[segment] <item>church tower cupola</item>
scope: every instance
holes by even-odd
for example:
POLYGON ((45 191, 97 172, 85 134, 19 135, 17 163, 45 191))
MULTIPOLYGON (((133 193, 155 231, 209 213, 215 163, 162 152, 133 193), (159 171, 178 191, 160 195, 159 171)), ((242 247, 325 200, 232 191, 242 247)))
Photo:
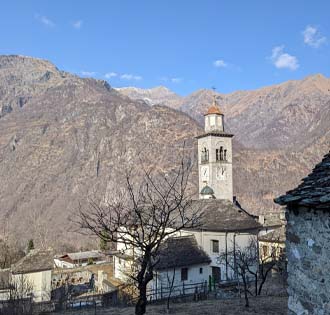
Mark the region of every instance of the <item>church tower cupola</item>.
POLYGON ((198 141, 198 155, 199 177, 199 183, 200 199, 207 199, 211 198, 233 200, 233 189, 232 166, 232 139, 233 135, 225 132, 224 125, 224 116, 217 103, 215 94, 212 104, 205 115, 205 132, 197 137, 198 141))
POLYGON ((217 131, 224 132, 224 116, 217 104, 216 97, 214 94, 213 99, 213 103, 209 108, 206 114, 204 115, 205 119, 205 132, 213 131, 217 131))

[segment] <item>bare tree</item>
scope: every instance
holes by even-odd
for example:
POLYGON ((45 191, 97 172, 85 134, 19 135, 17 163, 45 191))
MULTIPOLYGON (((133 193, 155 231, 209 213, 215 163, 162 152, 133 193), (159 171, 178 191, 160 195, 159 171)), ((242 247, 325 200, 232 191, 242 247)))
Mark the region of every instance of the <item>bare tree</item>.
POLYGON ((147 285, 154 277, 154 269, 158 262, 159 248, 163 240, 185 228, 193 228, 199 225, 201 214, 198 209, 193 210, 187 188, 189 176, 191 172, 191 164, 184 156, 180 162, 180 166, 168 174, 156 174, 143 168, 143 179, 137 185, 133 183, 132 177, 129 173, 125 179, 125 188, 121 195, 108 196, 106 204, 91 200, 86 208, 80 206, 78 223, 83 230, 90 231, 105 241, 124 244, 127 248, 132 250, 133 255, 133 272, 128 276, 134 281, 138 291, 138 298, 135 308, 135 315, 145 314, 147 301, 147 285))
POLYGON ((20 315, 18 314, 25 315, 32 314, 32 300, 33 284, 27 277, 23 275, 19 275, 14 281, 11 277, 5 282, 0 283, 0 287, 6 288, 7 292, 6 300, 1 310, 0 309, 0 314, 13 315, 20 315))
MULTIPOLYGON (((246 247, 235 247, 235 249, 227 254, 230 258, 228 262, 229 267, 233 270, 238 280, 243 282, 244 295, 245 301, 245 306, 249 308, 249 302, 248 295, 255 296, 261 295, 263 287, 271 271, 278 262, 278 248, 273 246, 267 255, 259 255, 259 246, 258 239, 252 237, 246 247), (254 286, 252 293, 249 287, 249 278, 253 278, 254 286)), ((224 259, 225 254, 221 254, 219 258, 224 259)))
POLYGON ((25 255, 23 251, 20 247, 20 246, 16 240, 12 238, 7 237, 3 239, 0 239, 0 269, 3 269, 8 268, 13 264, 15 263, 25 255))
POLYGON ((174 283, 176 271, 175 267, 174 266, 172 273, 172 278, 170 278, 169 272, 167 269, 167 280, 169 292, 168 291, 167 302, 167 313, 171 312, 170 311, 170 301, 174 286, 174 283))
POLYGON ((32 230, 32 234, 35 239, 36 243, 35 245, 39 248, 43 249, 47 248, 47 244, 49 243, 49 235, 50 235, 48 226, 48 222, 44 219, 42 218, 42 214, 39 210, 33 209, 30 214, 28 218, 28 222, 32 230))

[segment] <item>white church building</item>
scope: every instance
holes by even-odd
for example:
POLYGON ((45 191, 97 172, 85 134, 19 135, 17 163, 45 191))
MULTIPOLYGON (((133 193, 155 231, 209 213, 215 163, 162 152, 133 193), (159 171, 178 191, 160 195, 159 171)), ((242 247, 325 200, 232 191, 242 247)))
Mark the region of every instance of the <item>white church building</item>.
MULTIPOLYGON (((215 99, 205 115, 205 130, 201 135, 197 136, 198 142, 199 195, 199 199, 193 201, 192 206, 193 211, 197 209, 203 212, 202 225, 197 229, 189 229, 180 231, 175 237, 179 237, 174 244, 189 244, 193 252, 199 252, 198 258, 194 260, 190 254, 185 263, 184 254, 178 261, 180 262, 176 267, 175 284, 186 282, 190 283, 206 281, 211 277, 215 283, 231 281, 235 279, 236 275, 231 267, 233 258, 229 255, 237 248, 244 248, 250 243, 251 239, 256 239, 261 227, 255 216, 251 215, 240 206, 233 195, 232 139, 233 135, 225 131, 224 124, 224 114, 220 111, 215 99), (196 245, 200 250, 196 249, 196 245)), ((160 262, 161 268, 158 269, 150 286, 154 288, 159 286, 173 269, 173 260, 169 260, 165 254, 170 263, 160 262)), ((120 257, 115 259, 115 276, 121 277, 119 269, 123 265, 122 256, 119 262, 120 257)), ((175 251, 169 251, 176 255, 180 255, 175 251)))

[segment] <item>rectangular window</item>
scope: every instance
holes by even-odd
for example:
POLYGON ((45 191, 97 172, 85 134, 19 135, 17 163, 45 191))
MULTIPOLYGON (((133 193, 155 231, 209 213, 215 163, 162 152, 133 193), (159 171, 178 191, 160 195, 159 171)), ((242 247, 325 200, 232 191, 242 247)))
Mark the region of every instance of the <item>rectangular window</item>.
POLYGON ((263 257, 267 257, 268 255, 268 247, 265 245, 262 246, 263 257))
POLYGON ((203 268, 200 268, 199 271, 200 274, 203 274, 203 268))
POLYGON ((212 246, 212 252, 215 253, 219 253, 219 241, 217 240, 211 240, 212 246))
POLYGON ((181 281, 184 281, 188 280, 188 268, 181 268, 181 281))

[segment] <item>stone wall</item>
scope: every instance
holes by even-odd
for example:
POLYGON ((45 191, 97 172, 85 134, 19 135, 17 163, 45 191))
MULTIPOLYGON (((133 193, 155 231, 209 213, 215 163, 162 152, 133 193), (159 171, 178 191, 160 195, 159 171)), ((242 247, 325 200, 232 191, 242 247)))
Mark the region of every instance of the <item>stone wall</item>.
POLYGON ((289 315, 323 315, 330 314, 330 210, 325 212, 319 211, 309 210, 305 208, 299 208, 295 215, 293 211, 288 212, 287 240, 288 274, 289 315))

